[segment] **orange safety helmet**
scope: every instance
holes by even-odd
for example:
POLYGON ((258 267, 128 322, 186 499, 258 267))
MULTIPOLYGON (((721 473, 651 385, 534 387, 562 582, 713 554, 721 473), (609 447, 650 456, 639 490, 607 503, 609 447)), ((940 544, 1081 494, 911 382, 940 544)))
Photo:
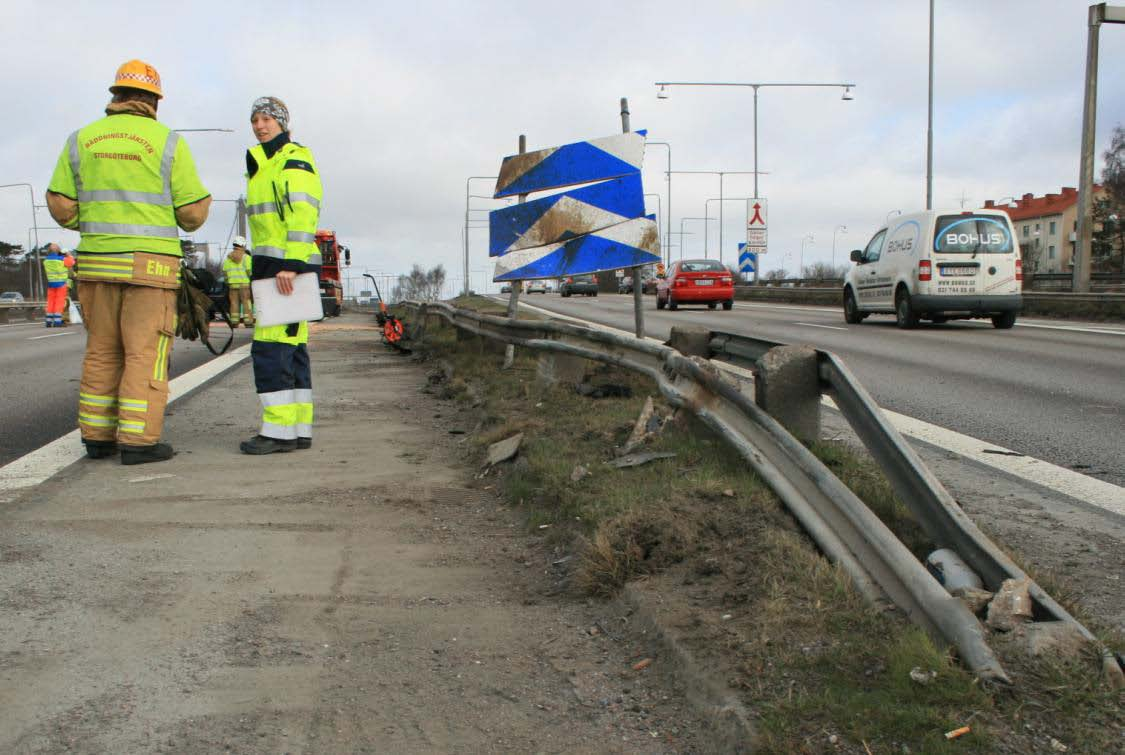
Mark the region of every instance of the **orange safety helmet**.
POLYGON ((160 77, 155 68, 140 60, 134 59, 123 63, 117 70, 114 83, 108 90, 114 94, 118 88, 131 88, 145 91, 155 94, 160 100, 163 96, 160 77))

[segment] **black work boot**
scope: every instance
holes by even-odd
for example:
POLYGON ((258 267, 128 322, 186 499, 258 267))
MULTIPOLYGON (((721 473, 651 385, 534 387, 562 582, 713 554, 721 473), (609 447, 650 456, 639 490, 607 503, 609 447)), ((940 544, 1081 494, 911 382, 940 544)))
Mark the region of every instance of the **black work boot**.
POLYGON ((84 438, 83 443, 86 449, 86 454, 88 458, 95 459, 107 458, 116 455, 118 448, 116 441, 108 441, 86 440, 84 438))
POLYGON ((287 452, 294 450, 298 447, 298 442, 295 438, 286 440, 273 438, 260 435, 256 435, 251 439, 240 444, 240 450, 244 453, 252 455, 263 455, 272 453, 287 452))
POLYGON ((172 446, 164 442, 146 446, 137 446, 121 445, 121 464, 126 465, 131 465, 158 462, 171 459, 174 454, 172 446))
POLYGON ((312 445, 312 441, 311 437, 297 437, 297 443, 296 448, 300 450, 309 449, 312 445))

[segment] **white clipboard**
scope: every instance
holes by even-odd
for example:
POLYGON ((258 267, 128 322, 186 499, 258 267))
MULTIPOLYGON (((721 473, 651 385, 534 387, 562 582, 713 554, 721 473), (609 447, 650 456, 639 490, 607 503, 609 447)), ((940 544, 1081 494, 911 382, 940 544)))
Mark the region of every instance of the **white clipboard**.
POLYGON ((275 278, 255 280, 251 282, 256 325, 267 326, 286 324, 323 319, 324 316, 317 272, 309 272, 297 275, 293 280, 293 292, 289 295, 284 295, 278 292, 275 278))

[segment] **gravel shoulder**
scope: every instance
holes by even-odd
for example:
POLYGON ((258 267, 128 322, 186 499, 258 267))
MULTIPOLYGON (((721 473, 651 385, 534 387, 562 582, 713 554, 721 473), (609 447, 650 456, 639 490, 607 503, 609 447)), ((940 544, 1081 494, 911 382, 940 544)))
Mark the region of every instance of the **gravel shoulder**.
POLYGON ((379 346, 374 328, 353 315, 317 329, 311 350, 317 403, 316 436, 312 450, 254 458, 237 454, 237 442, 253 432, 258 410, 246 362, 174 407, 165 432, 179 453, 170 463, 137 467, 84 460, 5 506, 0 516, 0 750, 7 752, 509 752, 687 752, 707 750, 706 730, 660 662, 659 651, 619 605, 594 604, 553 588, 565 566, 546 540, 527 536, 521 521, 463 465, 457 430, 471 430, 472 416, 422 391, 426 369, 379 346))

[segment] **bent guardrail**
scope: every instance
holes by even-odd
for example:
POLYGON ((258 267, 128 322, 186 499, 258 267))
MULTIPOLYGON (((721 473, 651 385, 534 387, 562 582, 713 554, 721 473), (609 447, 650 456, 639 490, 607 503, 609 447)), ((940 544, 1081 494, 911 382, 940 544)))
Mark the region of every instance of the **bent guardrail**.
MULTIPOLYGON (((776 493, 827 556, 848 571, 859 591, 873 603, 888 599, 932 635, 957 647, 966 664, 985 680, 1010 681, 985 639, 983 627, 965 605, 947 592, 880 519, 787 430, 740 392, 739 386, 706 359, 685 356, 671 347, 569 323, 510 320, 430 302, 425 305, 425 315, 437 315, 459 328, 487 338, 542 351, 567 354, 629 369, 649 376, 672 405, 689 410, 739 452, 776 493)), ((424 323, 417 323, 416 336, 424 335, 424 323)))
MULTIPOLYGON (((829 395, 887 477, 900 501, 905 504, 936 547, 953 549, 979 575, 989 590, 995 592, 1005 579, 1027 579, 1036 615, 1072 625, 1089 641, 1099 644, 1095 637, 1048 594, 987 537, 965 513, 945 487, 925 465, 915 451, 883 414, 876 403, 839 357, 829 351, 817 350, 818 376, 823 392, 829 395)), ((741 335, 715 332, 710 343, 713 355, 726 361, 752 365, 769 350, 786 344, 741 335)), ((1108 676, 1121 680, 1121 670, 1116 659, 1103 648, 1103 664, 1108 676)))

